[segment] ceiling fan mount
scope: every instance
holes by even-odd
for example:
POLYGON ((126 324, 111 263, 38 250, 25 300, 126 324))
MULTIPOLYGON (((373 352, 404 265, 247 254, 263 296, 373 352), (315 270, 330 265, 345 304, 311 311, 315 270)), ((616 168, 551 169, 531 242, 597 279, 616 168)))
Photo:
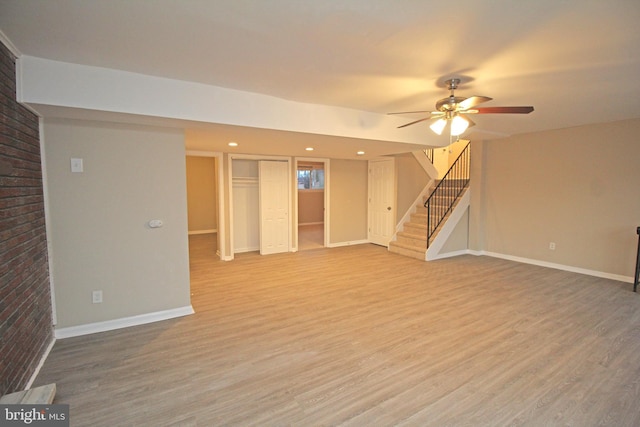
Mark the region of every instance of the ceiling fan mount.
POLYGON ((441 112, 452 111, 456 110, 456 105, 465 100, 467 98, 461 97, 456 97, 454 93, 461 81, 461 80, 457 78, 453 78, 445 81, 446 88, 450 91, 450 96, 439 100, 436 104, 436 110, 441 112))
POLYGON ((527 114, 534 111, 534 107, 530 106, 504 107, 476 107, 477 105, 493 100, 489 97, 483 96, 462 97, 454 95, 461 82, 460 78, 452 78, 445 81, 446 88, 450 91, 450 95, 437 101, 436 104, 436 111, 417 111, 388 113, 392 114, 427 113, 427 117, 399 126, 401 128, 434 118, 439 119, 429 127, 435 132, 441 134, 448 121, 452 121, 451 134, 455 136, 459 135, 469 127, 476 125, 467 115, 472 114, 527 114))

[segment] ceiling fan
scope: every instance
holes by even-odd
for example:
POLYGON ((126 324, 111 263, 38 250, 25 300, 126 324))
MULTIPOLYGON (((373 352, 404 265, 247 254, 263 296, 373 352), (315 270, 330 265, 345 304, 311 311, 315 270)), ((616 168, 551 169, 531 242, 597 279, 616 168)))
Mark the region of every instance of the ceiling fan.
POLYGON ((446 87, 450 92, 450 96, 439 100, 436 104, 436 111, 418 111, 387 113, 389 114, 429 113, 427 117, 416 120, 397 127, 401 128, 432 119, 437 118, 438 120, 431 124, 430 128, 440 136, 447 124, 451 121, 451 135, 456 136, 461 135, 468 127, 476 125, 467 115, 474 114, 527 114, 535 110, 533 106, 489 107, 475 107, 478 105, 489 101, 493 99, 485 96, 472 96, 467 98, 455 96, 454 92, 458 87, 461 81, 459 78, 453 78, 445 81, 446 87))

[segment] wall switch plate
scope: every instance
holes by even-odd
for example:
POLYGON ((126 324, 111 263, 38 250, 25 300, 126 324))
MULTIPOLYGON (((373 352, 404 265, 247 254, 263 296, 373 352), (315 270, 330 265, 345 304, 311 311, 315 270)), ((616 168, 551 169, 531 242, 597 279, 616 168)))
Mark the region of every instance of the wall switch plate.
POLYGON ((549 245, 549 249, 551 250, 555 250, 556 248, 556 243, 554 242, 550 242, 549 245))
POLYGON ((97 303, 102 303, 103 301, 103 295, 101 290, 97 290, 92 292, 92 303, 96 304, 97 303))
POLYGON ((79 173, 83 172, 83 159, 81 158, 71 158, 71 172, 75 173, 79 173))

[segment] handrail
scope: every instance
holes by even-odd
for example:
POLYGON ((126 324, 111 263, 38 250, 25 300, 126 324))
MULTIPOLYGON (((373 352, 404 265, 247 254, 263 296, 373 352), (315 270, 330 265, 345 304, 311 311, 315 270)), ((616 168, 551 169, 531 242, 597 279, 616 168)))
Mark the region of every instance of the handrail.
POLYGON ((470 143, 468 143, 457 158, 439 183, 425 202, 424 206, 427 210, 427 248, 428 248, 434 235, 436 230, 453 207, 458 198, 469 183, 470 161, 470 143), (448 203, 442 204, 434 202, 436 198, 443 199, 448 203))

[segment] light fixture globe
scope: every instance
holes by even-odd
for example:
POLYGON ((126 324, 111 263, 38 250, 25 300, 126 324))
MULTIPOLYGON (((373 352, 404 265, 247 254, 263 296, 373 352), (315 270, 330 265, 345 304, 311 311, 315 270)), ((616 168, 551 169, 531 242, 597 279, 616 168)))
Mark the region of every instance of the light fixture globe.
POLYGON ((435 122, 430 125, 431 130, 436 133, 436 134, 441 135, 448 121, 443 118, 440 118, 435 122))
POLYGON ((452 119, 451 124, 451 135, 453 136, 457 136, 463 133, 469 126, 469 122, 463 117, 459 115, 457 115, 452 119))

